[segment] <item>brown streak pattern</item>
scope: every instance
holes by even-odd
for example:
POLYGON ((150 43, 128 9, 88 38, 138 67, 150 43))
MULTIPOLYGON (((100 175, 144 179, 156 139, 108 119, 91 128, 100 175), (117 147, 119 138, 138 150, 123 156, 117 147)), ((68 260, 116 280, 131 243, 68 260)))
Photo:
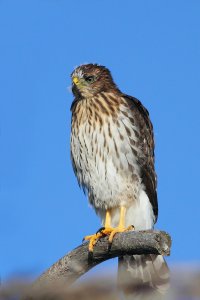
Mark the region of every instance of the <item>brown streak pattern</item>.
MULTIPOLYGON (((84 123, 87 122, 87 132, 91 137, 91 144, 92 154, 95 155, 95 163, 97 160, 97 154, 104 164, 105 162, 104 153, 99 149, 97 133, 93 136, 93 131, 98 129, 101 134, 102 132, 104 148, 108 156, 111 150, 109 139, 113 141, 114 150, 118 159, 120 159, 120 151, 118 148, 117 140, 113 140, 113 135, 109 117, 111 117, 118 131, 119 140, 123 141, 125 137, 120 129, 120 121, 119 117, 121 113, 128 122, 128 125, 124 123, 126 134, 129 138, 129 142, 134 156, 136 157, 141 170, 142 180, 145 186, 149 198, 152 204, 155 216, 157 219, 158 210, 156 188, 156 174, 154 168, 154 144, 153 129, 148 112, 137 99, 123 94, 114 86, 112 86, 110 79, 106 77, 107 82, 102 89, 99 93, 96 93, 97 87, 94 90, 94 96, 86 99, 80 97, 76 98, 72 105, 72 136, 71 140, 73 144, 73 136, 78 136, 79 130, 84 123), (108 89, 109 84, 110 84, 110 88, 108 89)), ((79 138, 80 147, 84 146, 88 154, 88 146, 85 141, 83 135, 83 142, 79 138)), ((77 172, 77 168, 72 153, 72 160, 75 172, 77 172)), ((128 167, 133 170, 132 166, 130 166, 127 159, 128 167)), ((123 165, 120 163, 119 167, 123 169, 123 165)), ((96 83, 100 86, 100 81, 96 83)))

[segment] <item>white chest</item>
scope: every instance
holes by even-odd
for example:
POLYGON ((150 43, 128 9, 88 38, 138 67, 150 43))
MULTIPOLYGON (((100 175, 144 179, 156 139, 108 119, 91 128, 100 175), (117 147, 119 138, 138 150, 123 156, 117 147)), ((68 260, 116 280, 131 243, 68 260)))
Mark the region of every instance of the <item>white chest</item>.
POLYGON ((134 148, 132 141, 136 142, 137 140, 135 133, 136 128, 132 125, 127 117, 120 113, 117 124, 110 116, 105 116, 102 124, 93 124, 88 122, 87 119, 80 125, 77 132, 71 136, 71 149, 76 171, 77 178, 80 184, 88 194, 90 201, 95 208, 100 208, 105 209, 109 207, 114 207, 130 200, 136 199, 139 192, 140 183, 139 174, 139 167, 137 163, 137 159, 135 155, 134 148), (127 134, 127 126, 129 130, 127 134))

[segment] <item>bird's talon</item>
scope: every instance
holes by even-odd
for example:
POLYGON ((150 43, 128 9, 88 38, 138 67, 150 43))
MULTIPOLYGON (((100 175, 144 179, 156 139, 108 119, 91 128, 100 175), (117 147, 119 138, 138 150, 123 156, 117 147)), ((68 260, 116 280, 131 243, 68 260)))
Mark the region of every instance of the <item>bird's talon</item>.
POLYGON ((113 244, 109 242, 108 245, 108 253, 111 249, 112 245, 113 244))
POLYGON ((101 233, 104 229, 105 231, 105 227, 102 227, 98 229, 96 233, 96 234, 101 233))
POLYGON ((102 227, 95 233, 97 234, 89 235, 84 237, 83 241, 89 241, 89 245, 88 249, 90 253, 94 253, 93 252, 94 247, 100 238, 107 236, 109 237, 108 240, 109 245, 108 246, 108 250, 112 249, 111 248, 113 239, 116 233, 125 232, 133 230, 134 226, 132 225, 131 225, 126 228, 120 226, 116 228, 108 227, 102 227))
POLYGON ((88 261, 92 261, 93 259, 93 251, 89 251, 88 254, 88 261))
POLYGON ((131 226, 128 226, 126 231, 128 231, 135 230, 135 229, 134 225, 129 225, 131 226))

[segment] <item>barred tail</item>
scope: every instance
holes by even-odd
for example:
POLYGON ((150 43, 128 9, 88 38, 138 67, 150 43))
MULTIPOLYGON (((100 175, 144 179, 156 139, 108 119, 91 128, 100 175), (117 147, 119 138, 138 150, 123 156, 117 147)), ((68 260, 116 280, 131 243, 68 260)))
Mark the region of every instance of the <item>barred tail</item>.
POLYGON ((161 255, 154 255, 150 254, 148 255, 137 255, 129 256, 127 255, 119 258, 119 262, 118 277, 120 289, 122 289, 124 293, 124 299, 161 299, 167 292, 169 288, 169 270, 167 265, 164 259, 161 255))

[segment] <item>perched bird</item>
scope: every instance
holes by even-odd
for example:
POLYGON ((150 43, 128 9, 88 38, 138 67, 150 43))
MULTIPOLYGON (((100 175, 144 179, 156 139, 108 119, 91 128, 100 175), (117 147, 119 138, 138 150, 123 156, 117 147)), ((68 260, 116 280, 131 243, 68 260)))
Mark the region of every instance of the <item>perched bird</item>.
MULTIPOLYGON (((94 245, 101 236, 108 235, 110 244, 116 233, 131 230, 143 230, 152 229, 157 219, 158 214, 157 191, 156 192, 157 182, 154 164, 154 142, 153 129, 147 109, 135 98, 122 93, 114 82, 110 72, 106 67, 95 64, 85 64, 76 68, 71 75, 72 79, 72 90, 75 97, 71 107, 72 114, 71 133, 71 156, 73 168, 79 183, 88 196, 89 201, 102 220, 103 226, 99 233, 84 237, 89 241, 89 251, 93 251, 94 245)), ((162 256, 154 255, 133 255, 119 258, 119 278, 127 274, 135 283, 160 292, 164 292, 168 283, 168 268, 162 256)))

